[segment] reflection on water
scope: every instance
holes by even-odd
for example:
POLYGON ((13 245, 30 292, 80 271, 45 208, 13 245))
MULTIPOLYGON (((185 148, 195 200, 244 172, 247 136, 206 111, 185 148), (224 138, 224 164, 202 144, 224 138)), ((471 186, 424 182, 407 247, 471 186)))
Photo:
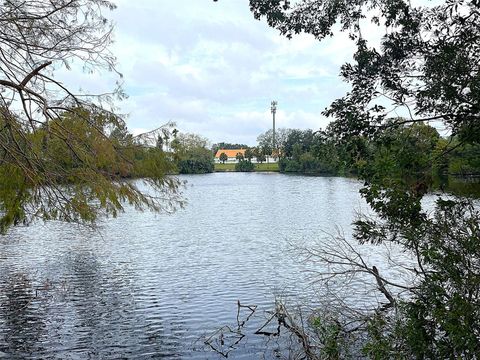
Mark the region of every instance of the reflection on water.
POLYGON ((348 232, 356 210, 365 206, 358 194, 359 183, 351 179, 290 176, 267 174, 223 173, 185 177, 189 184, 185 192, 189 202, 186 208, 172 215, 160 215, 136 212, 130 209, 116 219, 107 219, 96 231, 69 224, 51 223, 13 229, 8 235, 0 238, 0 357, 24 359, 33 358, 75 359, 160 358, 220 358, 204 341, 223 325, 237 325, 237 303, 258 305, 258 309, 245 326, 246 336, 228 356, 235 359, 274 358, 281 344, 252 334, 265 322, 277 294, 293 302, 312 294, 311 286, 304 272, 305 268, 289 251, 289 243, 310 243, 325 236, 325 232, 334 233, 336 224, 348 232))
POLYGON ((480 198, 480 180, 478 177, 466 179, 450 177, 447 182, 445 186, 446 190, 451 193, 461 196, 480 198))
POLYGON ((1 327, 3 335, 0 344, 6 354, 16 354, 24 356, 32 352, 42 353, 40 338, 45 329, 45 324, 35 310, 36 310, 32 303, 35 299, 35 294, 31 286, 31 282, 25 274, 21 273, 9 273, 2 285, 2 294, 0 299, 1 327))

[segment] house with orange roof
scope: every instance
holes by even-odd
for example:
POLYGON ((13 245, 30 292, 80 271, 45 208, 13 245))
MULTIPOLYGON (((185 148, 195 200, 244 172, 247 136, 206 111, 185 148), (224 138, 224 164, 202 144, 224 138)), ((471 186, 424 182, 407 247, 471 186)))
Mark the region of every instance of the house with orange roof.
POLYGON ((236 157, 238 153, 241 153, 244 157, 246 149, 219 149, 215 155, 215 162, 217 163, 221 163, 220 159, 220 155, 223 153, 227 154, 228 160, 224 162, 226 163, 237 163, 238 161, 236 157))
MULTIPOLYGON (((228 158, 225 162, 226 163, 237 163, 238 161, 236 157, 238 153, 241 153, 245 158, 245 153, 246 149, 219 149, 216 153, 214 159, 215 163, 222 163, 222 161, 220 161, 220 156, 223 152, 224 153, 226 154, 228 158)), ((266 156, 265 161, 268 163, 274 163, 278 161, 278 157, 272 156, 266 156)), ((258 162, 254 156, 251 160, 254 164, 258 162)))

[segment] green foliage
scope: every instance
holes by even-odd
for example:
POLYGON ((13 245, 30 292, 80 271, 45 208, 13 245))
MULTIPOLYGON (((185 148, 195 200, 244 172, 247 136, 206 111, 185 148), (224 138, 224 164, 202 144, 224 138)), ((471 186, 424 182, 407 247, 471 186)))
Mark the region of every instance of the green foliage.
POLYGON ((266 161, 266 156, 262 153, 257 153, 256 158, 257 162, 261 164, 262 163, 266 161))
POLYGON ((480 249, 479 245, 480 223, 480 212, 472 201, 464 200, 457 202, 450 200, 438 200, 434 218, 429 218, 423 225, 420 238, 414 244, 419 249, 421 262, 428 271, 419 293, 412 301, 405 304, 406 327, 409 332, 409 344, 416 349, 416 355, 434 358, 473 358, 477 355, 480 336, 480 314, 478 310, 480 303, 480 249), (420 324, 414 319, 424 319, 420 324))
POLYGON ((279 160, 279 167, 281 172, 285 172, 287 173, 291 172, 307 174, 328 175, 334 175, 339 174, 337 170, 331 163, 327 162, 323 159, 319 159, 317 158, 309 152, 307 152, 300 155, 298 159, 291 159, 283 158, 279 160))
MULTIPOLYGON (((366 219, 355 222, 355 236, 361 243, 368 242, 375 244, 388 241, 396 242, 416 257, 419 268, 414 270, 422 279, 411 297, 397 310, 402 319, 395 339, 383 337, 375 341, 375 345, 367 351, 369 355, 392 346, 398 341, 405 343, 401 353, 420 358, 472 358, 478 345, 479 334, 477 329, 480 321, 477 310, 480 299, 480 273, 477 266, 480 256, 478 249, 480 229, 478 225, 480 218, 471 201, 461 200, 439 200, 433 218, 422 211, 421 199, 432 184, 432 175, 439 148, 445 145, 439 138, 435 130, 423 124, 415 124, 409 127, 388 130, 375 140, 375 154, 362 173, 368 184, 361 192, 379 216, 378 220, 366 219)), ((392 324, 387 322, 384 326, 392 328, 392 324)))
POLYGON ((254 152, 251 148, 247 148, 245 151, 245 155, 244 156, 246 160, 251 161, 254 156, 254 152))
POLYGON ((281 172, 293 172, 309 174, 334 175, 347 173, 345 162, 341 160, 342 153, 343 148, 340 144, 336 144, 334 138, 322 132, 313 133, 312 130, 304 130, 288 129, 286 138, 283 145, 283 153, 279 161, 279 167, 281 172))
MULTIPOLYGON (((257 137, 258 148, 260 152, 264 155, 271 155, 274 150, 273 147, 273 129, 269 129, 269 130, 262 134, 257 137)), ((284 150, 288 136, 291 130, 283 128, 276 129, 275 138, 275 145, 278 151, 282 154, 284 150)))
POLYGON ((439 199, 433 217, 425 219, 416 231, 403 231, 401 241, 403 245, 417 255, 418 272, 421 280, 408 300, 400 301, 396 311, 396 317, 378 313, 369 320, 368 333, 368 340, 363 349, 365 354, 375 359, 411 357, 415 358, 442 359, 451 358, 474 359, 478 354, 478 345, 480 337, 480 316, 478 309, 480 302, 480 270, 478 266, 480 257, 479 243, 480 223, 480 213, 470 200, 453 201, 439 199))
POLYGON ((213 160, 211 156, 211 152, 207 150, 206 152, 196 152, 188 154, 187 156, 179 160, 177 166, 180 174, 198 174, 211 173, 214 169, 214 165, 213 160))
POLYGON ((113 26, 103 13, 116 7, 112 2, 104 0, 66 1, 13 1, 2 2, 0 9, 0 53, 0 193, 0 232, 5 233, 11 225, 28 224, 35 220, 58 220, 93 223, 99 215, 116 215, 126 202, 134 205, 137 209, 170 210, 179 204, 178 180, 166 176, 174 170, 174 164, 164 154, 151 152, 142 140, 129 134, 122 119, 111 112, 113 101, 125 97, 120 87, 110 93, 96 96, 88 92, 77 94, 58 80, 55 71, 62 69, 81 68, 88 71, 101 73, 103 69, 115 72, 115 58, 108 48, 112 42, 113 26), (138 185, 142 182, 149 183, 149 194, 143 193, 138 185), (138 175, 144 177, 143 181, 132 182, 125 178, 138 175))
POLYGON ((174 166, 161 150, 145 148, 134 143, 132 137, 127 133, 122 121, 110 114, 101 112, 93 113, 84 109, 74 109, 49 122, 48 129, 43 127, 31 132, 19 126, 16 119, 5 113, 1 120, 11 131, 1 131, 3 149, 1 153, 3 161, 0 167, 0 231, 4 232, 12 225, 30 223, 36 219, 49 220, 53 219, 78 222, 94 222, 100 214, 116 216, 123 208, 123 203, 130 203, 139 209, 168 210, 175 206, 178 196, 176 191, 178 184, 177 180, 166 176, 173 171, 174 166), (132 176, 141 177, 156 191, 165 194, 166 202, 161 202, 157 197, 143 194, 135 183, 125 179, 132 176), (112 126, 120 129, 107 136, 106 129, 112 126))
POLYGON ((338 320, 325 317, 316 316, 310 320, 310 325, 315 333, 316 334, 316 338, 321 345, 319 353, 319 357, 323 359, 339 359, 344 358, 344 350, 345 348, 342 340, 342 328, 338 320))
MULTIPOLYGON (((478 41, 480 34, 480 3, 476 1, 450 0, 438 3, 415 3, 404 1, 381 1, 340 2, 333 0, 301 0, 296 2, 261 0, 250 0, 250 7, 256 18, 266 17, 268 24, 290 38, 299 33, 308 33, 320 40, 332 35, 335 26, 347 32, 357 47, 352 62, 341 66, 341 77, 351 85, 351 91, 331 104, 323 114, 335 118, 322 140, 309 147, 309 138, 296 131, 292 136, 292 144, 286 147, 282 168, 303 169, 302 156, 309 153, 316 159, 327 159, 336 171, 352 170, 366 182, 361 192, 377 216, 356 221, 355 235, 361 244, 393 243, 416 260, 414 269, 401 268, 415 276, 415 283, 400 288, 407 293, 403 298, 393 299, 375 268, 363 267, 362 270, 375 277, 379 289, 390 301, 388 308, 379 305, 375 312, 363 314, 357 321, 368 319, 367 329, 362 329, 365 341, 364 354, 371 358, 464 359, 478 359, 480 332, 479 227, 480 217, 471 200, 456 198, 438 201, 433 217, 422 209, 422 198, 434 183, 434 175, 457 174, 465 176, 478 174, 478 145, 480 141, 480 79, 478 41), (362 36, 362 26, 369 16, 380 32, 380 44, 373 46, 362 36), (441 140, 435 129, 423 122, 433 120, 441 121, 452 133, 451 139, 441 140), (390 113, 401 107, 410 117, 390 119, 390 113), (333 143, 335 147, 333 152, 328 147, 333 143)), ((357 259, 344 261, 353 266, 357 259)), ((303 161, 311 161, 311 156, 306 156, 303 161)))
POLYGON ((210 173, 214 171, 214 164, 212 152, 207 148, 208 144, 207 139, 195 134, 186 134, 177 132, 174 139, 171 144, 176 165, 179 173, 182 174, 199 174, 210 173))
MULTIPOLYGON (((376 102, 378 95, 384 95, 386 99, 391 99, 397 105, 413 105, 416 116, 441 120, 451 128, 454 134, 459 134, 462 140, 473 142, 479 140, 479 74, 477 65, 479 56, 476 39, 480 32, 480 18, 477 1, 452 0, 434 4, 414 4, 402 1, 365 1, 340 4, 333 0, 298 1, 293 5, 281 1, 251 0, 250 7, 256 18, 265 17, 270 25, 289 37, 302 32, 309 33, 321 40, 333 34, 333 26, 338 23, 342 31, 347 31, 357 47, 353 63, 343 65, 341 71, 344 80, 352 84, 352 91, 332 104, 325 114, 343 121, 336 123, 338 132, 353 135, 375 133, 387 119, 390 110, 376 102), (383 36, 378 47, 372 47, 361 35, 362 20, 365 16, 365 8, 376 15, 371 19, 383 36), (421 33, 429 36, 417 37, 421 33)), ((422 118, 412 118, 407 121, 417 122, 422 118)))
POLYGON ((219 159, 223 164, 228 160, 228 156, 223 152, 222 152, 219 157, 219 159))
POLYGON ((263 145, 262 147, 261 145, 260 151, 263 156, 271 156, 273 152, 272 146, 268 145, 263 145))
POLYGON ((240 152, 239 151, 236 155, 236 158, 239 162, 244 160, 244 155, 240 152))
POLYGON ((255 170, 255 165, 251 162, 250 161, 241 159, 238 163, 235 164, 235 170, 241 172, 251 172, 255 170))
POLYGON ((301 172, 302 167, 301 166, 298 162, 291 160, 283 158, 279 160, 279 168, 280 172, 301 172))
POLYGON ((362 169, 360 176, 373 184, 376 184, 382 187, 392 187, 396 185, 400 186, 402 189, 420 193, 422 196, 431 185, 433 169, 432 167, 434 151, 439 140, 439 134, 433 127, 420 123, 416 123, 409 126, 393 127, 387 129, 379 134, 372 143, 373 147, 373 153, 366 164, 362 169))
MULTIPOLYGON (((319 131, 314 134, 309 130, 305 131, 288 129, 290 136, 285 143, 285 152, 279 161, 280 171, 310 174, 339 175, 354 174, 381 187, 390 187, 395 183, 416 192, 424 192, 434 187, 447 188, 448 177, 475 177, 480 175, 480 165, 479 158, 480 144, 462 144, 457 138, 441 139, 435 128, 420 122, 419 123, 391 126, 377 132, 377 136, 372 139, 362 136, 352 136, 341 139, 335 132, 335 124, 330 125, 325 132, 319 131)), ((395 118, 392 123, 402 121, 395 118)))
POLYGON ((473 176, 480 176, 480 144, 456 144, 459 146, 449 154, 448 169, 448 174, 464 177, 473 176))
POLYGON ((407 355, 406 346, 404 340, 405 335, 402 328, 402 321, 398 316, 381 313, 380 312, 375 314, 370 318, 368 320, 366 331, 367 340, 362 347, 362 353, 369 359, 381 360, 384 359, 405 359, 407 355))
POLYGON ((25 220, 26 216, 24 204, 29 200, 30 195, 27 190, 25 180, 21 173, 17 167, 7 165, 0 167, 0 179, 2 179, 0 190, 0 211, 3 215, 0 219, 0 230, 3 234, 10 225, 17 225, 25 220))

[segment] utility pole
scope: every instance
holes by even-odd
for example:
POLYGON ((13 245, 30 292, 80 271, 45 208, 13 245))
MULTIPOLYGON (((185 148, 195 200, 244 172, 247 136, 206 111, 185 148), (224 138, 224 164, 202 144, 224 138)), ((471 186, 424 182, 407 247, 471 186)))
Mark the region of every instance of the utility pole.
POLYGON ((276 142, 275 123, 275 116, 277 108, 278 102, 276 101, 272 101, 271 104, 271 112, 273 116, 273 139, 272 148, 272 152, 275 151, 276 147, 276 142))

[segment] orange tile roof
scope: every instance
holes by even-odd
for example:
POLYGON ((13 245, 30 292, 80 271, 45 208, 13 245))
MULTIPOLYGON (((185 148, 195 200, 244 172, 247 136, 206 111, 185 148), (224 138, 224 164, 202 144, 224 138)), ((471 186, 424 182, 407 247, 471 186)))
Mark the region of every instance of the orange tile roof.
POLYGON ((240 154, 245 155, 245 150, 247 149, 234 149, 230 150, 224 149, 219 149, 214 157, 219 158, 222 153, 224 153, 230 158, 235 158, 237 154, 238 153, 242 153, 240 154))

